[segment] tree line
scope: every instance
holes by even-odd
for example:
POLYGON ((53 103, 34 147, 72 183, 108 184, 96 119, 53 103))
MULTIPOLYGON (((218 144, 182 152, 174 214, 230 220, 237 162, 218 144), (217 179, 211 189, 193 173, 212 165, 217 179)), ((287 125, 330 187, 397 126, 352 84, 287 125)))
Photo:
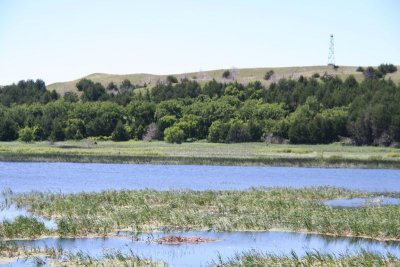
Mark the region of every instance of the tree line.
POLYGON ((125 81, 120 86, 110 83, 106 87, 85 78, 77 83, 78 93, 69 92, 62 96, 53 91, 47 91, 44 81, 24 81, 0 88, 0 140, 5 141, 18 140, 27 141, 80 139, 89 137, 119 141, 132 139, 159 140, 178 143, 206 139, 210 142, 221 142, 226 143, 268 140, 274 142, 286 141, 297 144, 316 144, 329 143, 345 139, 357 145, 393 145, 400 141, 400 86, 389 79, 373 76, 367 76, 359 83, 352 75, 343 80, 336 76, 322 75, 314 75, 309 78, 301 76, 297 79, 281 79, 265 87, 259 82, 253 82, 246 85, 235 82, 223 83, 214 80, 201 84, 195 80, 183 79, 179 81, 173 76, 159 82, 153 87, 134 85, 125 81))

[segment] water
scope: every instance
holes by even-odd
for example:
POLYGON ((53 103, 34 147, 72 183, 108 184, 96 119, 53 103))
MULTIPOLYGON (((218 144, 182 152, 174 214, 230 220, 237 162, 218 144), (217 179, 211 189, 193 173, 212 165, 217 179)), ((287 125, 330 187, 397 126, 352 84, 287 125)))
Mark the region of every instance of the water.
POLYGON ((4 221, 8 221, 10 222, 14 221, 17 217, 21 216, 30 217, 36 218, 39 222, 42 222, 45 226, 47 228, 51 230, 53 230, 57 228, 57 223, 53 220, 44 218, 36 215, 21 207, 18 207, 10 202, 7 198, 8 197, 1 197, 0 195, 0 223, 4 221))
POLYGON ((322 202, 326 205, 328 205, 332 207, 343 208, 347 208, 368 207, 374 206, 389 205, 400 205, 400 199, 396 198, 384 197, 377 197, 373 198, 363 198, 341 199, 334 199, 322 202))
POLYGON ((400 170, 370 169, 303 168, 295 167, 249 167, 227 166, 167 165, 117 164, 79 163, 26 163, 0 162, 0 189, 9 188, 14 192, 47 191, 69 193, 87 191, 100 191, 112 189, 118 190, 123 189, 143 189, 147 188, 159 190, 181 189, 204 190, 242 190, 251 187, 290 187, 297 188, 313 186, 333 186, 375 192, 400 192, 400 170))
MULTIPOLYGON (((293 251, 300 256, 304 256, 306 252, 317 250, 322 253, 333 253, 335 254, 358 253, 362 250, 378 253, 385 254, 389 252, 398 257, 400 256, 400 242, 380 242, 366 239, 354 238, 335 238, 318 235, 313 235, 297 233, 279 232, 186 232, 184 233, 171 233, 187 236, 199 236, 207 238, 215 238, 220 241, 206 243, 173 245, 159 244, 146 242, 146 240, 166 235, 161 233, 150 234, 142 234, 138 237, 145 241, 134 241, 130 238, 126 237, 100 238, 85 238, 71 239, 49 238, 33 241, 26 240, 22 241, 16 241, 19 245, 54 248, 62 247, 72 252, 84 251, 92 256, 101 257, 104 251, 117 250, 123 251, 127 253, 131 250, 134 254, 155 260, 161 260, 166 262, 172 266, 205 266, 213 260, 217 260, 219 254, 225 259, 243 251, 254 250, 281 255, 289 255, 293 251)), ((8 266, 20 266, 24 264, 21 261, 8 266)))

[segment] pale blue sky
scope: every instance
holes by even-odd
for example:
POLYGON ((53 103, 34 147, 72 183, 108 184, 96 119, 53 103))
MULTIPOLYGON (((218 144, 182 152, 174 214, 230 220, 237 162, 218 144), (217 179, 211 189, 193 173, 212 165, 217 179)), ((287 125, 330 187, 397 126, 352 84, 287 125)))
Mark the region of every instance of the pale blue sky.
POLYGON ((335 34, 335 52, 337 65, 377 65, 381 63, 400 64, 400 0, 344 0, 340 1, 306 0, 301 1, 213 0, 126 1, 78 0, 0 0, 0 84, 8 84, 23 79, 43 79, 48 83, 75 79, 94 72, 100 72, 121 74, 142 72, 159 74, 176 73, 224 68, 265 67, 323 65, 327 63, 330 33, 335 34))

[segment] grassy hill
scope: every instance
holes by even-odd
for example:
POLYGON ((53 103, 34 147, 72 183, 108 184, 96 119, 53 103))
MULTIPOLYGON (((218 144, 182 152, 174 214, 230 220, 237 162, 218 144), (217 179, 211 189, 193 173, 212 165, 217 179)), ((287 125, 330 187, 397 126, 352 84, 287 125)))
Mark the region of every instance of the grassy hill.
MULTIPOLYGON (((196 80, 201 83, 214 79, 218 81, 230 81, 235 80, 241 83, 247 83, 258 80, 266 84, 270 83, 272 81, 276 81, 282 78, 292 78, 296 79, 302 75, 305 77, 310 77, 315 73, 322 75, 326 72, 331 75, 336 75, 342 78, 345 78, 350 75, 354 75, 358 80, 362 80, 363 76, 362 73, 356 71, 357 67, 353 66, 341 66, 336 70, 333 69, 327 66, 309 66, 305 67, 291 67, 269 68, 247 68, 230 70, 235 78, 226 80, 221 77, 225 69, 177 74, 171 74, 179 78, 177 79, 186 78, 196 80), (275 74, 270 81, 266 82, 263 78, 265 73, 270 70, 274 70, 275 74)), ((153 85, 159 80, 165 80, 167 75, 158 75, 139 73, 141 74, 129 74, 121 75, 115 74, 95 73, 72 81, 60 82, 48 85, 48 89, 52 90, 54 89, 59 93, 63 94, 68 91, 77 91, 75 85, 80 79, 85 78, 91 79, 95 82, 100 82, 105 86, 112 81, 119 85, 124 79, 128 79, 134 84, 143 84, 145 83, 153 85)), ((390 78, 396 82, 396 83, 400 81, 400 70, 395 73, 389 74, 385 77, 390 78)))

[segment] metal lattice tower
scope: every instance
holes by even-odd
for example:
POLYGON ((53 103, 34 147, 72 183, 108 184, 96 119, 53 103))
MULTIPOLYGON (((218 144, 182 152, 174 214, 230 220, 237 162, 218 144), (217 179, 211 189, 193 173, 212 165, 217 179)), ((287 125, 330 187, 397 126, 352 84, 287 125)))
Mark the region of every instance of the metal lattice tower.
POLYGON ((335 66, 335 62, 334 45, 334 37, 332 33, 330 36, 330 42, 328 58, 328 66, 335 66))

